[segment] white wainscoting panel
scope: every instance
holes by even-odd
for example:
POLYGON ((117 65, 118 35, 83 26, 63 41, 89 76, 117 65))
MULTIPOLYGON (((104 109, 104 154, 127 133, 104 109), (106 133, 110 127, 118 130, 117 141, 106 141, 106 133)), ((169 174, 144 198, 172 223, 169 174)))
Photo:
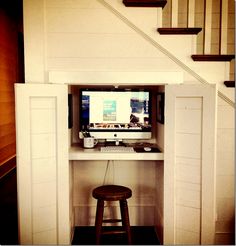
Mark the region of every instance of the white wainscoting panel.
POLYGON ((164 244, 196 244, 214 243, 215 221, 215 149, 216 127, 215 123, 216 115, 216 91, 214 87, 178 85, 180 86, 167 85, 165 90, 166 94, 165 111, 165 146, 164 169, 164 244))
POLYGON ((69 186, 68 141, 67 96, 68 98, 67 86, 63 85, 29 84, 16 84, 16 111, 17 145, 17 173, 18 195, 19 235, 21 244, 66 244, 70 243, 69 208, 69 186))

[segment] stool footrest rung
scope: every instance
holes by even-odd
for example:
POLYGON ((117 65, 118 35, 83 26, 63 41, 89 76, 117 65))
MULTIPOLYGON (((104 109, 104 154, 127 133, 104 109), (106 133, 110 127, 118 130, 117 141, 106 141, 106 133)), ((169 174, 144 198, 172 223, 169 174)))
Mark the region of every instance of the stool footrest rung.
POLYGON ((104 231, 100 234, 106 235, 113 234, 123 234, 127 232, 124 230, 113 230, 111 231, 104 231))
POLYGON ((102 221, 104 222, 102 223, 113 223, 122 222, 122 220, 120 219, 106 219, 102 221))

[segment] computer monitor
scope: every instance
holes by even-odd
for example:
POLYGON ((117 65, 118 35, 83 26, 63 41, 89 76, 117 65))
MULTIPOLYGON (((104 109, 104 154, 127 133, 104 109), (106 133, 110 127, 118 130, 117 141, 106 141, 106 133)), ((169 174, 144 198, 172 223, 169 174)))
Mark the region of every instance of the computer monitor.
POLYGON ((92 136, 98 139, 103 139, 109 141, 121 141, 125 139, 151 139, 151 92, 147 90, 124 89, 120 90, 116 89, 112 90, 106 89, 80 89, 80 131, 87 131, 92 136))

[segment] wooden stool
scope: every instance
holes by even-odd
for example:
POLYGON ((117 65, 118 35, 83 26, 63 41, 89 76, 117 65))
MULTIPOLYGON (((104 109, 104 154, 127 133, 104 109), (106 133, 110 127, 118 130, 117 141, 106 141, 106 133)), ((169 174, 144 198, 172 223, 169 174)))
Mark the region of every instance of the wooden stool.
POLYGON ((128 240, 128 244, 131 244, 131 233, 129 219, 127 200, 126 199, 130 198, 132 195, 132 191, 128 188, 123 186, 113 185, 106 185, 95 188, 92 193, 93 197, 97 199, 97 206, 95 223, 96 231, 96 244, 100 244, 101 235, 104 234, 109 234, 126 233, 127 235, 128 240), (104 206, 104 201, 119 201, 120 205, 121 219, 111 219, 103 220, 104 206), (104 231, 102 231, 102 224, 105 223, 115 223, 118 222, 122 222, 122 224, 123 230, 104 231))

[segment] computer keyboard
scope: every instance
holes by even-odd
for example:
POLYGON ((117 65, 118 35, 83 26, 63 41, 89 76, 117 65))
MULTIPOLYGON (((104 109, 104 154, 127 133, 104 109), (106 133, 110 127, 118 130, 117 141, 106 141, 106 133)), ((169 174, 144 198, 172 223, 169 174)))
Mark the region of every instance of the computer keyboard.
POLYGON ((133 147, 119 146, 104 146, 106 147, 101 147, 100 150, 101 152, 110 153, 130 153, 135 152, 133 147))

